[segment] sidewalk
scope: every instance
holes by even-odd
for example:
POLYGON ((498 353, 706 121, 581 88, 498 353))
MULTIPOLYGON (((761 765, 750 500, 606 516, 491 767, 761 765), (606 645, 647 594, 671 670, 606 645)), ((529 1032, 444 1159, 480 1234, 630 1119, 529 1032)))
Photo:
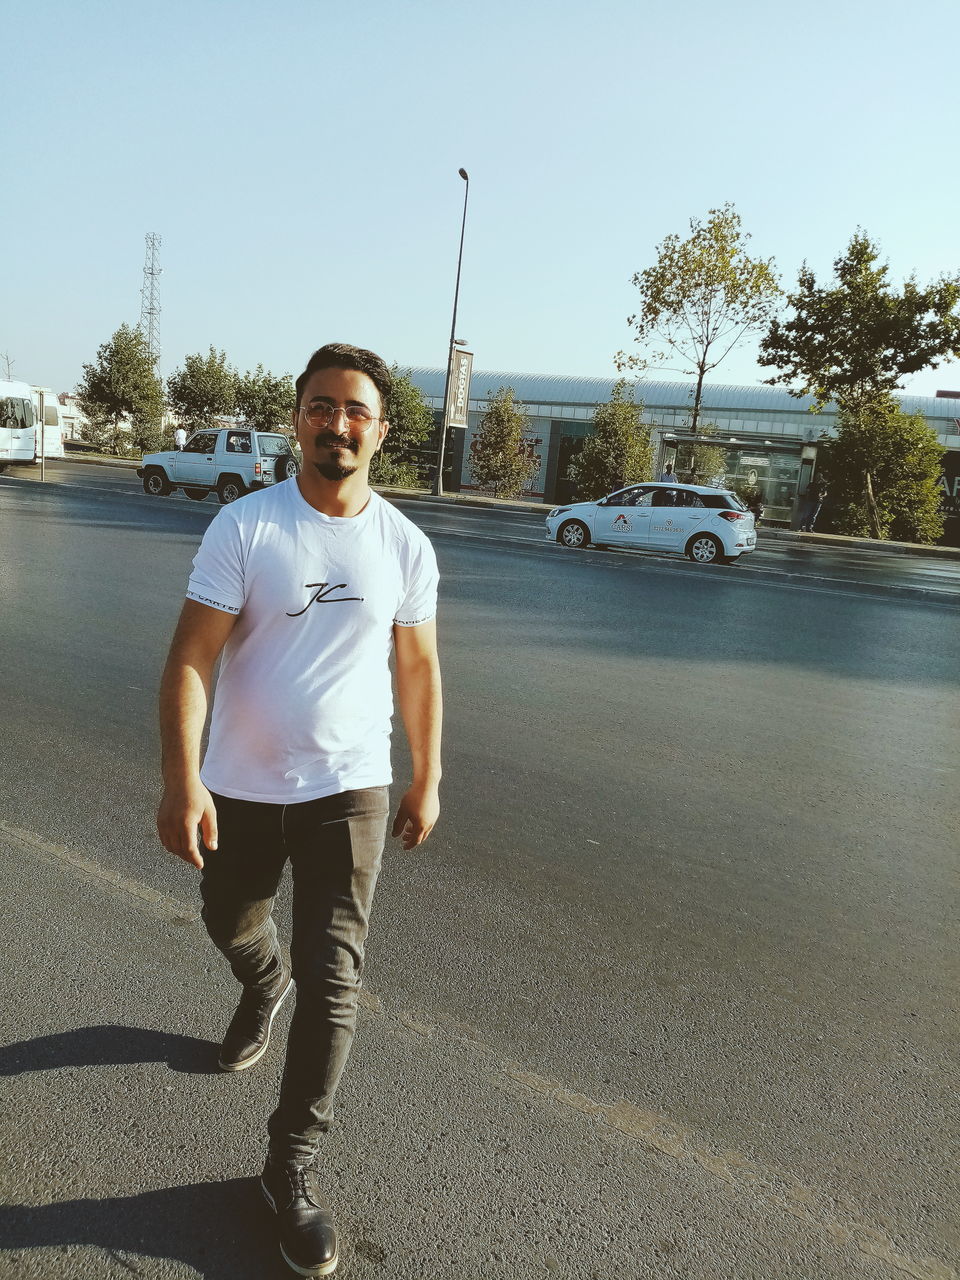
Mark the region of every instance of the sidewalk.
MULTIPOLYGON (((0 822, 0 882, 9 907, 2 924, 7 973, 2 1070, 6 1085, 8 1136, 0 1169, 0 1276, 31 1280, 189 1280, 291 1280, 275 1249, 273 1220, 258 1189, 265 1118, 275 1098, 289 1008, 278 1019, 275 1042, 259 1067, 240 1074, 217 1073, 215 1037, 230 1016, 235 987, 196 921, 195 903, 168 897, 0 822)), ((736 1152, 716 1149, 709 1138, 617 1097, 591 1099, 497 1054, 477 1027, 432 1018, 430 1012, 389 1007, 366 990, 355 1052, 339 1095, 340 1118, 327 1144, 321 1175, 342 1231, 342 1280, 517 1280, 554 1275, 575 1280, 741 1280, 746 1276, 792 1280, 849 1280, 850 1275, 956 1280, 955 1272, 937 1261, 902 1257, 893 1239, 824 1193, 736 1152)), ((172 866, 170 884, 187 885, 183 869, 172 866)))

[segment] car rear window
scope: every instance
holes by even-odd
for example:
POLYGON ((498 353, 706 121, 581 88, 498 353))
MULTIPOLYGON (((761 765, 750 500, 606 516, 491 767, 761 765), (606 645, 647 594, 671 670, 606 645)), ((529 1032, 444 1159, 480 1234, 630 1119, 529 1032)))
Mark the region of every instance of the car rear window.
POLYGON ((747 511, 746 507, 735 494, 728 492, 721 493, 700 493, 699 498, 703 505, 708 508, 747 511))
POLYGON ((267 456, 277 456, 291 452, 286 436, 261 434, 258 436, 261 454, 267 456))

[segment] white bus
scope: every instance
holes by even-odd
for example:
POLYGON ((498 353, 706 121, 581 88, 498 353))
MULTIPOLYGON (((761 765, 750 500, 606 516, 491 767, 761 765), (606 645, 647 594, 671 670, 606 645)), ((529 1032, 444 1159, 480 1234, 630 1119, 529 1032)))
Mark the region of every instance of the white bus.
POLYGON ((0 472, 12 463, 29 464, 36 460, 36 440, 37 430, 32 387, 26 383, 0 380, 0 472))
POLYGON ((64 458, 64 446, 63 442, 64 428, 58 396, 52 389, 33 386, 32 390, 35 416, 37 424, 36 435, 35 457, 39 461, 40 453, 40 442, 42 437, 43 455, 47 458, 64 458), (40 393, 44 394, 43 433, 40 429, 40 393))

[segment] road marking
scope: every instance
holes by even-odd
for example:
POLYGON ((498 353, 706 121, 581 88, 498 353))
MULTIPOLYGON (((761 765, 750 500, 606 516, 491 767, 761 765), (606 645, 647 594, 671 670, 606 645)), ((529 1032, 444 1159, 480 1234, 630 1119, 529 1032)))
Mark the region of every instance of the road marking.
MULTIPOLYGON (((684 567, 671 567, 656 552, 634 551, 607 552, 589 549, 579 553, 582 562, 585 557, 595 557, 589 563, 600 563, 617 569, 631 565, 643 565, 652 573, 692 574, 700 581, 727 583, 734 581, 750 586, 811 592, 816 594, 887 603, 905 600, 951 609, 960 608, 960 591, 902 583, 881 584, 792 571, 764 565, 737 566, 736 579, 725 576, 723 566, 706 567, 684 563, 684 567), (865 591, 835 590, 815 584, 834 583, 840 586, 869 588, 865 591), (760 574, 779 575, 777 580, 759 578, 760 574), (780 578, 800 579, 796 582, 781 581, 780 578)), ((541 537, 528 537, 472 532, 447 526, 433 526, 423 521, 417 521, 418 527, 432 536, 481 541, 494 546, 502 546, 513 553, 541 559, 544 554, 571 555, 554 542, 541 537)), ((143 495, 133 489, 105 488, 60 481, 47 483, 58 488, 76 488, 86 493, 102 493, 115 497, 142 499, 143 495)), ((177 495, 176 511, 193 510, 198 514, 209 516, 212 508, 177 495)), ((16 477, 0 477, 18 488, 37 481, 21 481, 16 477)))
MULTIPOLYGON (((484 1041, 481 1029, 443 1015, 427 1015, 404 1009, 389 1010, 377 994, 362 987, 358 996, 365 1014, 390 1024, 399 1033, 452 1046, 466 1043, 488 1060, 491 1084, 520 1096, 533 1096, 552 1106, 589 1118, 602 1135, 628 1140, 690 1173, 694 1165, 721 1182, 752 1194, 777 1213, 791 1215, 835 1245, 850 1248, 914 1280, 960 1280, 956 1271, 935 1257, 912 1258, 901 1252, 890 1236, 858 1218, 838 1215, 839 1200, 833 1195, 801 1182, 786 1170, 754 1161, 737 1151, 710 1142, 687 1125, 662 1114, 645 1110, 622 1098, 612 1103, 601 1102, 499 1055, 499 1050, 484 1041)), ((12 841, 110 885, 131 898, 134 905, 181 923, 198 921, 198 910, 63 846, 0 820, 0 833, 12 841)))

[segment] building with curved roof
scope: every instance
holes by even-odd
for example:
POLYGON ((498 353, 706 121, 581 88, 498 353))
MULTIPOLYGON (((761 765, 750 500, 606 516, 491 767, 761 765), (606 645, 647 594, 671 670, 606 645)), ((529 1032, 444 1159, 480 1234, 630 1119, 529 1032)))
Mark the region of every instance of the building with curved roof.
MULTIPOLYGON (((812 411, 813 397, 795 397, 782 387, 706 383, 703 389, 700 424, 711 432, 710 442, 726 451, 726 483, 756 487, 762 492, 768 518, 785 525, 793 520, 798 498, 816 472, 817 440, 836 431, 836 405, 830 404, 817 414, 812 411)), ((510 387, 528 415, 527 447, 537 466, 526 496, 546 502, 569 501, 573 489, 569 466, 591 429, 595 408, 609 399, 617 379, 477 370, 472 373, 467 430, 453 433, 444 485, 452 489, 474 488, 469 462, 474 433, 492 395, 501 387, 510 387)), ((690 424, 693 383, 637 380, 629 384, 638 403, 643 403, 642 421, 650 427, 656 473, 673 458, 681 475, 694 456, 690 424)), ((960 518, 960 398, 898 396, 906 413, 922 415, 948 450, 944 488, 960 518)), ((445 370, 414 367, 409 374, 431 408, 442 411, 445 370)))

